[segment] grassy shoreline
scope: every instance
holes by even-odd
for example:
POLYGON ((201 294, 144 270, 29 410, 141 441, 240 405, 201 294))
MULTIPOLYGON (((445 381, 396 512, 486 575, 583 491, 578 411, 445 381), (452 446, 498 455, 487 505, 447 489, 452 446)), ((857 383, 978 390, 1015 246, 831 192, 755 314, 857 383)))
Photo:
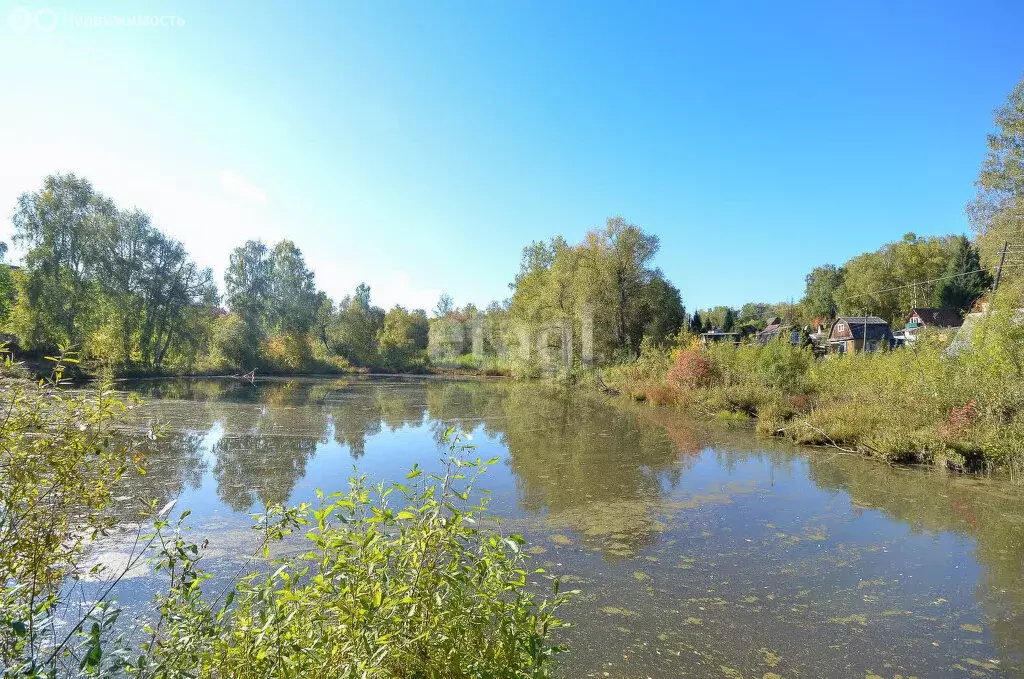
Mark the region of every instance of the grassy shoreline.
POLYGON ((1024 328, 1011 322, 1009 314, 992 314, 976 329, 970 350, 954 353, 936 337, 923 337, 915 346, 891 351, 814 359, 810 351, 778 340, 767 345, 701 345, 685 337, 673 347, 646 347, 634 362, 603 369, 604 382, 624 396, 656 406, 673 407, 710 418, 753 420, 758 435, 787 437, 797 444, 827 446, 896 463, 930 463, 962 471, 1005 469, 1016 475, 1024 472, 1024 328))

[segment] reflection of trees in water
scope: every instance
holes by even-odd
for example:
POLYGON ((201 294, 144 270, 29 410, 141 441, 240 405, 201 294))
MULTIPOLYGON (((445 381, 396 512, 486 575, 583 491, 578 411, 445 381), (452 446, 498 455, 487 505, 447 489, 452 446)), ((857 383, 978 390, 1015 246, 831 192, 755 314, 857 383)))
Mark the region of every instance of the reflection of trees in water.
POLYGON ((163 399, 181 399, 195 402, 272 403, 279 405, 288 404, 296 405, 306 403, 322 402, 324 396, 348 384, 348 379, 296 378, 279 378, 261 379, 254 384, 239 378, 223 377, 219 378, 184 378, 149 380, 129 380, 123 383, 144 400, 163 399))
POLYGON ((295 406, 309 393, 309 384, 285 383, 266 393, 267 403, 259 408, 225 408, 217 419, 223 429, 223 435, 212 448, 217 460, 213 469, 218 485, 218 496, 236 510, 246 510, 255 502, 264 505, 286 503, 297 480, 305 474, 306 463, 315 453, 319 444, 324 442, 330 419, 324 408, 295 406))
POLYGON ((504 382, 439 381, 430 383, 426 387, 427 416, 435 443, 439 446, 443 445, 444 434, 449 429, 468 432, 483 424, 485 433, 493 437, 502 433, 505 398, 514 386, 504 382))
POLYGON ((137 436, 132 438, 142 438, 144 442, 136 448, 140 465, 146 474, 139 474, 134 467, 129 467, 123 483, 132 490, 133 506, 124 508, 131 514, 140 509, 137 500, 145 502, 154 501, 160 506, 179 495, 187 488, 195 489, 200 486, 207 467, 200 453, 204 435, 198 432, 184 431, 173 431, 167 433, 156 441, 150 441, 145 437, 137 436))
POLYGON ((257 500, 260 505, 285 504, 296 482, 305 472, 305 465, 316 451, 319 438, 265 435, 257 431, 245 434, 226 434, 213 446, 217 461, 213 469, 217 482, 217 493, 222 500, 234 509, 241 511, 248 510, 257 500))
POLYGON ((353 459, 358 460, 364 455, 367 436, 372 436, 380 433, 382 420, 380 409, 375 401, 369 400, 364 403, 353 400, 344 404, 332 407, 331 414, 334 441, 340 446, 347 446, 353 459))
POLYGON ((558 396, 533 387, 511 390, 506 400, 501 428, 510 454, 510 466, 515 476, 522 506, 534 512, 547 511, 551 522, 579 531, 588 538, 599 541, 609 554, 627 555, 654 542, 662 526, 659 521, 665 485, 676 486, 690 461, 681 457, 662 426, 611 405, 588 398, 558 396))
POLYGON ((1017 669, 1024 669, 1024 504, 1019 487, 1006 483, 992 483, 984 480, 956 477, 941 470, 931 470, 929 474, 920 470, 894 469, 854 458, 840 457, 811 458, 809 464, 810 478, 821 488, 845 491, 857 505, 881 510, 891 519, 905 523, 915 531, 959 533, 975 540, 975 556, 983 571, 975 593, 989 619, 986 624, 991 629, 1002 656, 1016 658, 1017 669))

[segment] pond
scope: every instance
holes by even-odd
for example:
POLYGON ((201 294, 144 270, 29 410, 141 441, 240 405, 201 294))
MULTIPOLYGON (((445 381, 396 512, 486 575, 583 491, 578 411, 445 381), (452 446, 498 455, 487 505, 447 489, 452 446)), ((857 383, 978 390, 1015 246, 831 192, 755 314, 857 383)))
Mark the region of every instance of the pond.
MULTIPOLYGON (((959 477, 934 469, 896 469, 831 450, 807 451, 755 437, 747 427, 693 422, 672 411, 559 392, 539 385, 501 381, 395 377, 316 380, 171 380, 128 383, 143 398, 143 420, 165 426, 167 434, 146 454, 148 474, 127 479, 118 508, 129 523, 140 496, 177 501, 175 512, 189 508, 195 537, 210 539, 208 568, 229 574, 257 545, 249 515, 267 504, 312 501, 316 490, 344 489, 355 468, 377 479, 400 479, 413 463, 436 464, 448 426, 469 432, 480 456, 501 458, 483 477, 508 530, 525 535, 533 566, 546 568, 583 592, 562 612, 575 626, 561 634, 572 650, 564 657, 563 677, 805 677, 1018 676, 1024 672, 1024 498, 1020 487, 998 480, 959 477)), ((128 598, 148 596, 154 584, 145 573, 129 581, 128 598)), ((116 562, 120 548, 115 538, 105 546, 102 558, 116 562)))

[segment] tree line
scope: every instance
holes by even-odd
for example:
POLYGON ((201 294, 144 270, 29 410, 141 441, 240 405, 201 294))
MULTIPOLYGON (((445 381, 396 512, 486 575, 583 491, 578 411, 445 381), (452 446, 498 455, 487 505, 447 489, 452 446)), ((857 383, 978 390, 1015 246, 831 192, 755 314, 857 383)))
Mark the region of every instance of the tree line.
MULTIPOLYGON (((0 329, 24 352, 43 354, 78 346, 85 356, 122 371, 179 371, 229 369, 330 370, 353 366, 407 369, 414 366, 427 345, 427 317, 425 311, 396 307, 387 312, 371 303, 369 287, 362 285, 336 304, 320 289, 299 248, 287 239, 271 246, 253 239, 232 250, 224 277, 224 294, 220 295, 211 269, 198 267, 181 243, 160 231, 140 209, 122 209, 83 178, 70 173, 46 176, 40 189, 20 195, 13 216, 14 244, 24 250, 23 266, 0 265, 0 329)), ((0 244, 0 259, 7 252, 7 244, 0 244)))
MULTIPOLYGON (((996 113, 988 151, 976 184, 979 193, 966 208, 974 234, 922 237, 913 233, 838 265, 822 264, 806 274, 804 295, 798 302, 750 302, 738 308, 720 306, 687 314, 680 292, 653 263, 659 249, 658 237, 616 216, 574 244, 559 236, 526 245, 507 299, 478 310, 472 303, 460 308, 445 294, 432 313, 397 306, 387 311, 373 304, 366 284, 336 301, 319 288, 298 247, 288 239, 272 245, 252 240, 231 252, 220 295, 211 270, 197 266, 181 243, 155 228, 146 212, 121 208, 74 173, 46 177, 40 189, 20 195, 13 216, 14 244, 24 251, 23 267, 0 266, 0 331, 14 339, 21 350, 41 353, 75 345, 92 357, 123 370, 179 371, 261 367, 289 371, 336 370, 353 366, 389 370, 419 370, 431 363, 480 365, 480 354, 509 361, 571 343, 577 356, 586 335, 593 336, 592 357, 606 364, 638 355, 642 342, 663 343, 682 331, 757 332, 772 316, 794 325, 813 326, 840 315, 872 314, 898 324, 915 305, 950 309, 962 316, 992 287, 992 273, 1006 254, 999 285, 1010 297, 1024 292, 1024 89, 1023 79, 996 113)), ((0 262, 8 245, 0 243, 0 262)))

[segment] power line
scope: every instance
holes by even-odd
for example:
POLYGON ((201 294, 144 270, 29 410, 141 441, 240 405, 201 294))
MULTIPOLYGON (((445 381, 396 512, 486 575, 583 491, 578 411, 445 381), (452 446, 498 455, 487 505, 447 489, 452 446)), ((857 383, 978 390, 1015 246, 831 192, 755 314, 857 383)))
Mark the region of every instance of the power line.
MULTIPOLYGON (((961 273, 907 284, 890 288, 877 290, 852 296, 846 299, 850 300, 861 297, 879 294, 903 289, 919 285, 947 280, 1001 268, 998 266, 994 266, 961 273)), ((1012 266, 1024 266, 1024 262, 1020 263, 1013 263, 1012 266)), ((1003 269, 1008 268, 1008 264, 1004 263, 1003 269)))

